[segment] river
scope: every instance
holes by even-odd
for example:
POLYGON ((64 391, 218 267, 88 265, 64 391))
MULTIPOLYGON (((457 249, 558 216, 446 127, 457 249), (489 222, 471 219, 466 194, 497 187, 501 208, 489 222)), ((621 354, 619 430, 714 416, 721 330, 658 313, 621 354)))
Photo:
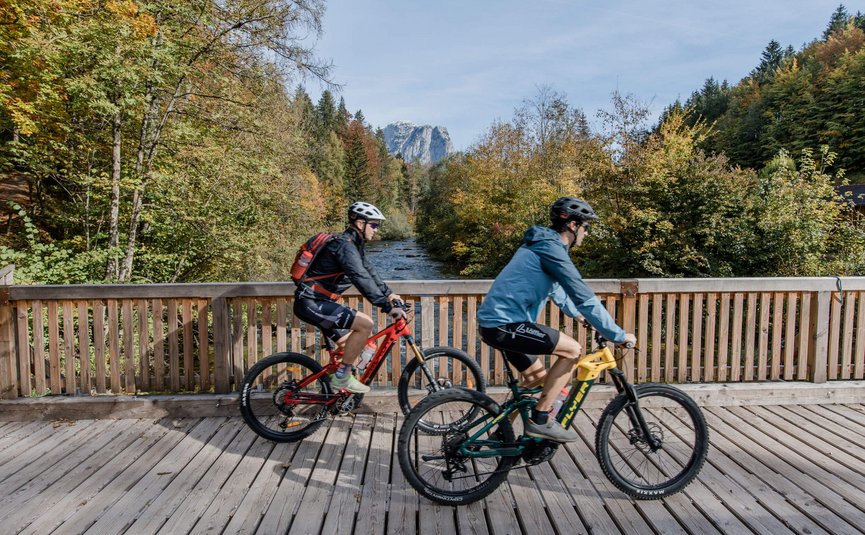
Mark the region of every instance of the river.
POLYGON ((384 280, 429 280, 460 279, 458 275, 447 272, 444 264, 432 258, 423 246, 414 239, 404 239, 406 240, 382 241, 375 241, 369 242, 365 245, 366 257, 384 280))

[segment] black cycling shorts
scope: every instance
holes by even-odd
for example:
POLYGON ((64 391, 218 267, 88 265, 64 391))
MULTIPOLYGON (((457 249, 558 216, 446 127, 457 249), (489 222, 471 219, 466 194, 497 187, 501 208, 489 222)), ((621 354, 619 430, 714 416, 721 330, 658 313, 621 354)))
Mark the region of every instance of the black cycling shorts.
POLYGON ((305 322, 318 327, 327 338, 336 342, 350 332, 350 328, 356 316, 357 311, 333 301, 304 298, 295 300, 293 310, 295 315, 305 322))
POLYGON ((481 327, 480 332, 482 340, 492 347, 500 350, 508 361, 521 373, 532 365, 537 359, 536 355, 552 354, 559 340, 560 332, 547 326, 529 322, 516 322, 492 328, 481 327))

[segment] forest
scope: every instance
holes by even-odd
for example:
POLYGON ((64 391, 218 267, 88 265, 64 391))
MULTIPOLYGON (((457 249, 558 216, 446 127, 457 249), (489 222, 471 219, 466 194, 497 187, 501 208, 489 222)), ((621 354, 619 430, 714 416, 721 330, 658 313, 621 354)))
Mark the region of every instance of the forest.
POLYGON ((834 188, 849 182, 865 182, 865 17, 838 6, 823 34, 797 51, 771 40, 754 70, 736 84, 709 79, 684 102, 670 103, 656 124, 649 124, 650 110, 634 96, 615 93, 595 122, 549 85, 528 96, 509 121, 494 121, 471 147, 429 168, 387 153, 381 130, 371 126, 360 109, 352 113, 332 80, 333 66, 317 56, 305 37, 323 33, 324 0, 186 1, 9 0, 0 4, 0 188, 0 266, 16 264, 15 283, 185 282, 286 280, 297 246, 316 231, 343 228, 346 204, 358 198, 373 202, 388 215, 384 239, 416 235, 462 277, 491 277, 509 260, 527 226, 544 223, 548 205, 561 194, 584 196, 602 216, 583 247, 573 253, 583 274, 592 277, 684 277, 844 275, 865 273, 865 221, 834 188), (305 84, 327 86, 317 103, 310 100, 305 84))

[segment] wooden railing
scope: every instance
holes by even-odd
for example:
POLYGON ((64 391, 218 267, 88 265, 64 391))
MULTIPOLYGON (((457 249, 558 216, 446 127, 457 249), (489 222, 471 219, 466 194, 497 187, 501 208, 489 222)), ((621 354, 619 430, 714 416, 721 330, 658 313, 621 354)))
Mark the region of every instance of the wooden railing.
MULTIPOLYGON (((0 276, 0 385, 1 397, 79 394, 234 391, 246 370, 256 361, 276 351, 299 351, 325 361, 316 331, 294 317, 292 310, 294 285, 286 283, 258 283, 68 286, 14 286, 6 272, 0 276)), ((841 278, 696 279, 593 280, 588 282, 625 329, 637 333, 639 352, 626 355, 622 365, 633 381, 726 382, 776 380, 821 382, 838 379, 862 379, 865 372, 865 277, 841 278)), ((491 384, 503 384, 505 361, 479 340, 475 315, 491 281, 396 281, 390 286, 415 306, 414 332, 423 347, 446 345, 459 347, 477 360, 491 384)), ((590 333, 550 304, 539 321, 575 336, 584 347, 590 345, 590 333)), ((394 386, 407 359, 404 348, 394 348, 376 378, 377 386, 394 386)), ((388 318, 355 293, 347 293, 346 304, 372 314, 379 330, 388 318)))

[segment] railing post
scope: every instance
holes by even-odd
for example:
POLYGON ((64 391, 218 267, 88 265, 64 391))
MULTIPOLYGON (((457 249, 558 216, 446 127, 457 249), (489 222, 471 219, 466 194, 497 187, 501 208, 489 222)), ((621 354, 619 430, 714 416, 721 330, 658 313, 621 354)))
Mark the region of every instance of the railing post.
POLYGON ((231 367, 231 358, 230 351, 228 305, 227 300, 223 297, 215 297, 212 301, 213 316, 214 354, 215 361, 214 380, 216 393, 228 393, 230 390, 230 379, 229 374, 231 367))
POLYGON ((830 306, 832 295, 832 291, 819 291, 814 293, 811 304, 810 323, 811 342, 809 346, 808 365, 810 373, 810 380, 815 383, 822 383, 827 381, 828 352, 830 319, 830 306))
MULTIPOLYGON (((629 333, 635 333, 636 327, 637 296, 639 292, 639 281, 635 279, 620 280, 620 290, 623 300, 621 324, 623 329, 629 333)), ((636 375, 634 365, 634 354, 633 350, 628 350, 625 354, 624 366, 623 367, 625 372, 632 381, 636 381, 636 375)), ((644 351, 647 348, 639 348, 644 351)))
POLYGON ((14 264, 0 269, 0 399, 13 399, 17 397, 16 353, 14 324, 15 317, 11 303, 9 288, 13 282, 14 264))

